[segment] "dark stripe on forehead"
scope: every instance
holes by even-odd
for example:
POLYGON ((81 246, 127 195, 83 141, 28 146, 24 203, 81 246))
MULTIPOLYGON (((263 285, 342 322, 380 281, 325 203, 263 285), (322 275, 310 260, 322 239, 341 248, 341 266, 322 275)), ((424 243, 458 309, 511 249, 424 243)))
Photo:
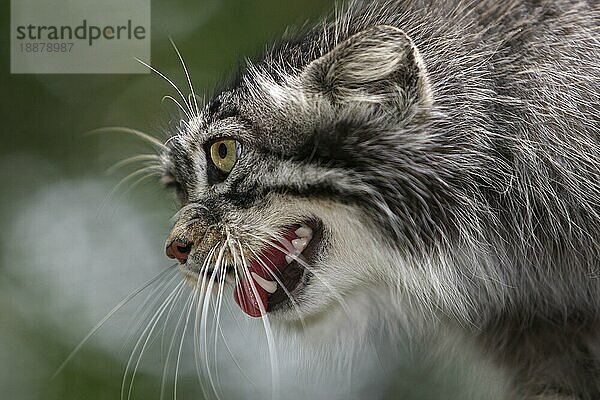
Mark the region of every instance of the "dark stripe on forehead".
POLYGON ((208 106, 208 117, 209 123, 212 122, 238 116, 240 115, 240 111, 238 106, 231 92, 223 92, 211 100, 208 106))

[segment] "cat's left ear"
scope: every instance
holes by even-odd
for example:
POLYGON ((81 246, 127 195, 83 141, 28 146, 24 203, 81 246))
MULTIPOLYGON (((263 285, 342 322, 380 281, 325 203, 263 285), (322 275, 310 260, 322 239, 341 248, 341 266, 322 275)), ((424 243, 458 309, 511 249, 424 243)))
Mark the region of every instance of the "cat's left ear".
POLYGON ((425 66, 417 49, 412 40, 401 30, 393 26, 381 25, 360 32, 350 37, 330 51, 309 64, 304 71, 302 81, 307 90, 325 95, 337 106, 357 102, 377 103, 385 106, 392 106, 403 109, 416 105, 427 107, 432 104, 432 95, 425 66))

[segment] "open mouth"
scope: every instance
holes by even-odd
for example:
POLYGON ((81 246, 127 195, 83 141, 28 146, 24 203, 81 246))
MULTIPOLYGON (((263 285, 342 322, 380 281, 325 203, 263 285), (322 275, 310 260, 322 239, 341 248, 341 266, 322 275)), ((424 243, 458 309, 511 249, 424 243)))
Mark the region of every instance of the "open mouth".
POLYGON ((301 286, 307 274, 305 266, 310 265, 314 261, 322 235, 321 223, 308 222, 283 229, 281 241, 266 248, 256 259, 252 260, 247 270, 247 275, 239 278, 234 293, 234 298, 236 302, 245 313, 253 317, 259 317, 282 306, 301 286))

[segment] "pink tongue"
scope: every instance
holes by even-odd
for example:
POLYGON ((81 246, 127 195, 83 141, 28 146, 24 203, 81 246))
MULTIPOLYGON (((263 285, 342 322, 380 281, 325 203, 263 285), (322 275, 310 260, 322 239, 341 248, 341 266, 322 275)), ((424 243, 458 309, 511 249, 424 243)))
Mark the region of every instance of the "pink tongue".
MULTIPOLYGON (((281 271, 287 264, 285 259, 286 253, 274 247, 268 247, 260 257, 260 260, 254 260, 249 267, 246 276, 240 277, 234 292, 234 298, 236 302, 245 313, 253 317, 259 317, 267 313, 267 300, 269 293, 258 284, 251 274, 253 272, 258 275, 267 280, 274 281, 275 279, 272 274, 281 271), (248 279, 252 280, 249 283, 248 279), (265 264, 268 268, 264 267, 265 264)), ((283 236, 287 242, 291 242, 296 236, 293 229, 283 236)), ((290 245, 284 245, 280 243, 278 247, 285 248, 290 245)))

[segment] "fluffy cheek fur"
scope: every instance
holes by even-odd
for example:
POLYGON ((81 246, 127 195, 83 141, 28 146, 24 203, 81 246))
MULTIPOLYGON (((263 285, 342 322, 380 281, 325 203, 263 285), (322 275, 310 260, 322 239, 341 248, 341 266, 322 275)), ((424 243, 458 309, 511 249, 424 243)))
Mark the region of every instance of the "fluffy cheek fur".
MULTIPOLYGON (((293 301, 269 313, 271 320, 280 322, 289 327, 306 328, 333 325, 345 326, 349 320, 358 323, 365 320, 364 315, 378 313, 395 316, 394 320, 401 320, 403 329, 414 331, 426 325, 433 326, 438 310, 464 318, 467 314, 463 306, 469 303, 465 289, 472 283, 468 269, 461 275, 453 274, 460 260, 442 255, 449 253, 440 251, 423 258, 418 259, 390 246, 384 234, 367 212, 356 205, 341 203, 325 199, 310 199, 276 194, 272 194, 259 204, 248 209, 230 209, 214 235, 208 235, 201 229, 196 229, 197 223, 182 214, 168 241, 175 237, 191 237, 195 245, 185 268, 199 270, 206 257, 206 250, 214 246, 204 242, 225 243, 231 241, 235 252, 243 251, 246 261, 255 258, 269 242, 275 243, 282 227, 316 219, 322 222, 323 235, 315 256, 307 266, 307 273, 298 288, 292 292, 293 301)), ((234 262, 231 251, 225 251, 224 258, 234 262)), ((244 276, 243 266, 238 264, 238 276, 244 276)), ((189 215, 194 215, 193 209, 188 211, 189 215)))
POLYGON ((304 217, 315 217, 321 220, 324 228, 323 249, 311 266, 307 283, 294 293, 295 306, 273 312, 272 317, 290 323, 301 323, 302 327, 335 324, 345 325, 349 321, 360 324, 366 314, 384 314, 400 324, 398 328, 415 334, 424 333, 450 317, 466 326, 480 323, 478 314, 489 312, 484 306, 476 307, 471 294, 476 293, 483 298, 493 298, 494 304, 504 304, 508 288, 500 283, 501 277, 490 277, 489 266, 494 261, 485 258, 475 250, 467 248, 457 248, 452 253, 444 246, 434 246, 430 253, 418 257, 391 245, 372 217, 359 207, 326 200, 291 200, 278 197, 265 212, 271 216, 275 210, 297 210, 300 221, 304 217))
POLYGON ((319 250, 314 260, 308 266, 308 277, 293 294, 293 303, 270 314, 271 318, 290 325, 298 325, 305 329, 322 321, 329 323, 339 322, 343 319, 357 322, 365 319, 360 316, 377 311, 392 312, 397 315, 408 315, 411 302, 405 299, 406 290, 401 282, 402 276, 399 270, 408 264, 403 261, 399 254, 387 246, 376 226, 371 223, 368 216, 357 206, 343 204, 327 200, 301 199, 278 196, 271 198, 267 206, 254 215, 257 223, 267 215, 280 221, 298 221, 317 218, 322 222, 324 231, 319 250))
MULTIPOLYGON (((178 237, 188 237, 196 244, 184 269, 200 270, 206 257, 206 251, 213 247, 207 241, 218 243, 232 242, 236 253, 242 250, 247 260, 255 258, 269 242, 275 242, 280 228, 311 220, 319 220, 322 224, 323 233, 314 256, 306 267, 307 272, 300 284, 292 293, 293 298, 286 307, 281 307, 268 314, 272 321, 279 321, 290 327, 300 326, 304 329, 312 325, 318 325, 321 320, 329 322, 342 319, 358 321, 361 314, 367 314, 382 305, 387 311, 396 310, 406 312, 406 306, 412 302, 403 300, 404 287, 400 271, 406 264, 397 253, 386 245, 381 234, 368 217, 358 206, 344 204, 325 199, 308 199, 274 194, 269 196, 259 205, 243 210, 228 210, 220 227, 209 235, 197 227, 199 223, 186 216, 194 214, 193 209, 181 215, 168 241, 178 237)), ((232 252, 226 250, 224 257, 233 263, 232 252)), ((244 273, 239 270, 242 266, 238 264, 238 277, 244 273)))
MULTIPOLYGON (((507 285, 495 285, 488 289, 483 283, 497 282, 501 278, 489 279, 489 261, 467 248, 450 252, 442 247, 434 248, 427 255, 418 257, 391 245, 373 217, 358 205, 346 204, 326 199, 305 198, 279 194, 271 194, 258 204, 247 209, 229 209, 223 216, 223 220, 211 236, 196 227, 200 224, 185 216, 194 214, 193 206, 182 215, 167 242, 178 237, 191 238, 195 244, 185 268, 200 270, 209 249, 220 243, 233 242, 233 252, 243 251, 246 261, 256 258, 268 243, 276 243, 280 228, 316 219, 322 222, 323 235, 315 256, 308 265, 306 277, 292 293, 293 300, 269 313, 270 320, 282 322, 285 326, 301 328, 336 325, 344 326, 350 320, 359 324, 365 314, 382 313, 394 316, 393 320, 401 322, 402 329, 418 333, 426 326, 433 327, 438 319, 452 316, 466 324, 477 324, 476 314, 488 311, 480 308, 474 312, 471 293, 478 293, 481 297, 494 295, 495 304, 503 304, 504 292, 498 289, 507 285)), ((231 263, 236 263, 230 251, 225 251, 224 258, 231 263)), ((245 276, 242 265, 237 263, 237 277, 245 276)))

